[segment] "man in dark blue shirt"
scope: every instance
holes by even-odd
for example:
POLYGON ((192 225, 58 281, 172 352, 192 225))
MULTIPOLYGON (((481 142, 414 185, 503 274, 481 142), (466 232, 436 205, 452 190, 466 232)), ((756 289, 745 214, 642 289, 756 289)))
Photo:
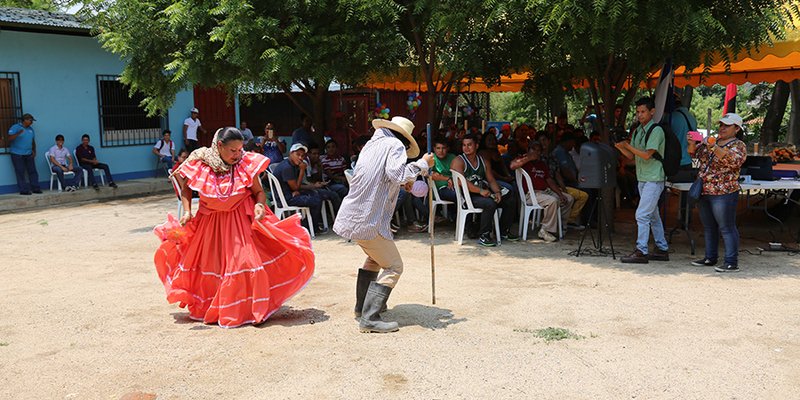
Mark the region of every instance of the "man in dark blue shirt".
POLYGON ((95 190, 99 190, 97 183, 96 183, 93 170, 96 169, 100 169, 104 171, 105 175, 109 180, 109 186, 113 188, 117 188, 117 186, 114 182, 108 165, 100 162, 97 160, 95 150, 90 144, 89 146, 90 138, 88 134, 83 134, 81 140, 81 144, 75 150, 78 164, 85 170, 88 178, 88 182, 95 190))
POLYGON ((326 233, 327 229, 323 227, 321 212, 322 200, 315 190, 318 186, 305 184, 303 183, 306 173, 307 164, 303 162, 308 148, 301 143, 293 143, 290 149, 289 156, 276 166, 272 172, 280 183, 282 192, 289 206, 305 207, 309 208, 316 227, 309 226, 309 229, 316 229, 316 233, 326 233))
POLYGON ((312 121, 310 116, 303 114, 301 121, 301 127, 297 128, 292 134, 292 144, 298 143, 302 143, 307 147, 313 142, 313 138, 311 133, 312 129, 312 121))

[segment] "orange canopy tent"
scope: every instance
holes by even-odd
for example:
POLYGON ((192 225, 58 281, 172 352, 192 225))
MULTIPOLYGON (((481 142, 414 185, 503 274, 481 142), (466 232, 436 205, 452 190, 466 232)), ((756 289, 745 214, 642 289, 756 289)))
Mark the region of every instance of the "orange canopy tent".
MULTIPOLYGON (((687 73, 685 67, 678 67, 675 72, 675 86, 708 86, 716 84, 726 85, 732 83, 739 85, 748 82, 774 82, 780 80, 788 82, 800 78, 800 22, 795 20, 795 26, 787 32, 786 39, 769 45, 764 45, 747 53, 741 54, 731 62, 730 70, 726 71, 725 64, 721 61, 712 65, 708 73, 703 77, 703 65, 687 73)), ((405 68, 393 75, 373 75, 365 86, 369 88, 383 90, 414 91, 427 92, 427 86, 422 75, 410 68, 405 68)), ((503 76, 499 85, 489 86, 478 78, 474 82, 462 81, 460 85, 460 92, 519 92, 528 76, 527 72, 503 76)), ((660 68, 652 74, 642 86, 653 88, 659 83, 660 68)), ((575 87, 585 87, 585 82, 578 81, 575 87)))

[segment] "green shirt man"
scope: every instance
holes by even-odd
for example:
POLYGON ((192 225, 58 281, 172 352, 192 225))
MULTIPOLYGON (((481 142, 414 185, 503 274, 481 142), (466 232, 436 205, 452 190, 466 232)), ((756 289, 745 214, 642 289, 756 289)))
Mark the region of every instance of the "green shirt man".
MULTIPOLYGON (((635 148, 643 151, 654 150, 662 155, 664 154, 665 140, 665 135, 663 129, 658 126, 653 127, 654 123, 651 119, 644 127, 640 126, 637 128, 631 141, 631 145, 635 148), (653 128, 649 138, 645 144, 645 141, 648 130, 653 128)), ((653 157, 646 159, 639 157, 635 157, 635 161, 637 180, 641 182, 660 182, 665 180, 665 175, 662 162, 653 157)))

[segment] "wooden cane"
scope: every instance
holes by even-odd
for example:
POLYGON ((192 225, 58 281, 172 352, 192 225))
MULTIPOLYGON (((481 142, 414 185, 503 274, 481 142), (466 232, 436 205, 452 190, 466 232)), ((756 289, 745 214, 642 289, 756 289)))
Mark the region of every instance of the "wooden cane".
MULTIPOLYGON (((434 215, 433 198, 432 198, 434 187, 432 178, 428 180, 430 184, 429 187, 428 199, 429 205, 429 222, 428 226, 430 242, 431 268, 432 296, 432 304, 436 305, 435 288, 435 266, 434 243, 434 215)), ((432 153, 432 141, 431 124, 427 123, 427 153, 432 153)), ((430 177, 430 168, 428 174, 430 177)))

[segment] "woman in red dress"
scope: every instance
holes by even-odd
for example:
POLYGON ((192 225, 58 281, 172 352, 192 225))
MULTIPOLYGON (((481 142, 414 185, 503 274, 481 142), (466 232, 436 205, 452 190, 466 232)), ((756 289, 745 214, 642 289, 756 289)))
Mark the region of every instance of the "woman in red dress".
POLYGON ((155 255, 155 265, 166 291, 168 301, 189 309, 189 318, 227 328, 263 322, 285 302, 307 284, 314 272, 314 257, 308 232, 300 225, 299 214, 280 221, 265 205, 266 197, 258 176, 268 167, 269 159, 259 154, 243 151, 243 136, 236 128, 218 129, 210 148, 198 149, 173 173, 181 189, 181 199, 185 213, 180 218, 180 225, 169 215, 169 221, 154 230, 163 241, 155 255), (200 202, 196 215, 192 215, 191 190, 199 192, 200 202))

